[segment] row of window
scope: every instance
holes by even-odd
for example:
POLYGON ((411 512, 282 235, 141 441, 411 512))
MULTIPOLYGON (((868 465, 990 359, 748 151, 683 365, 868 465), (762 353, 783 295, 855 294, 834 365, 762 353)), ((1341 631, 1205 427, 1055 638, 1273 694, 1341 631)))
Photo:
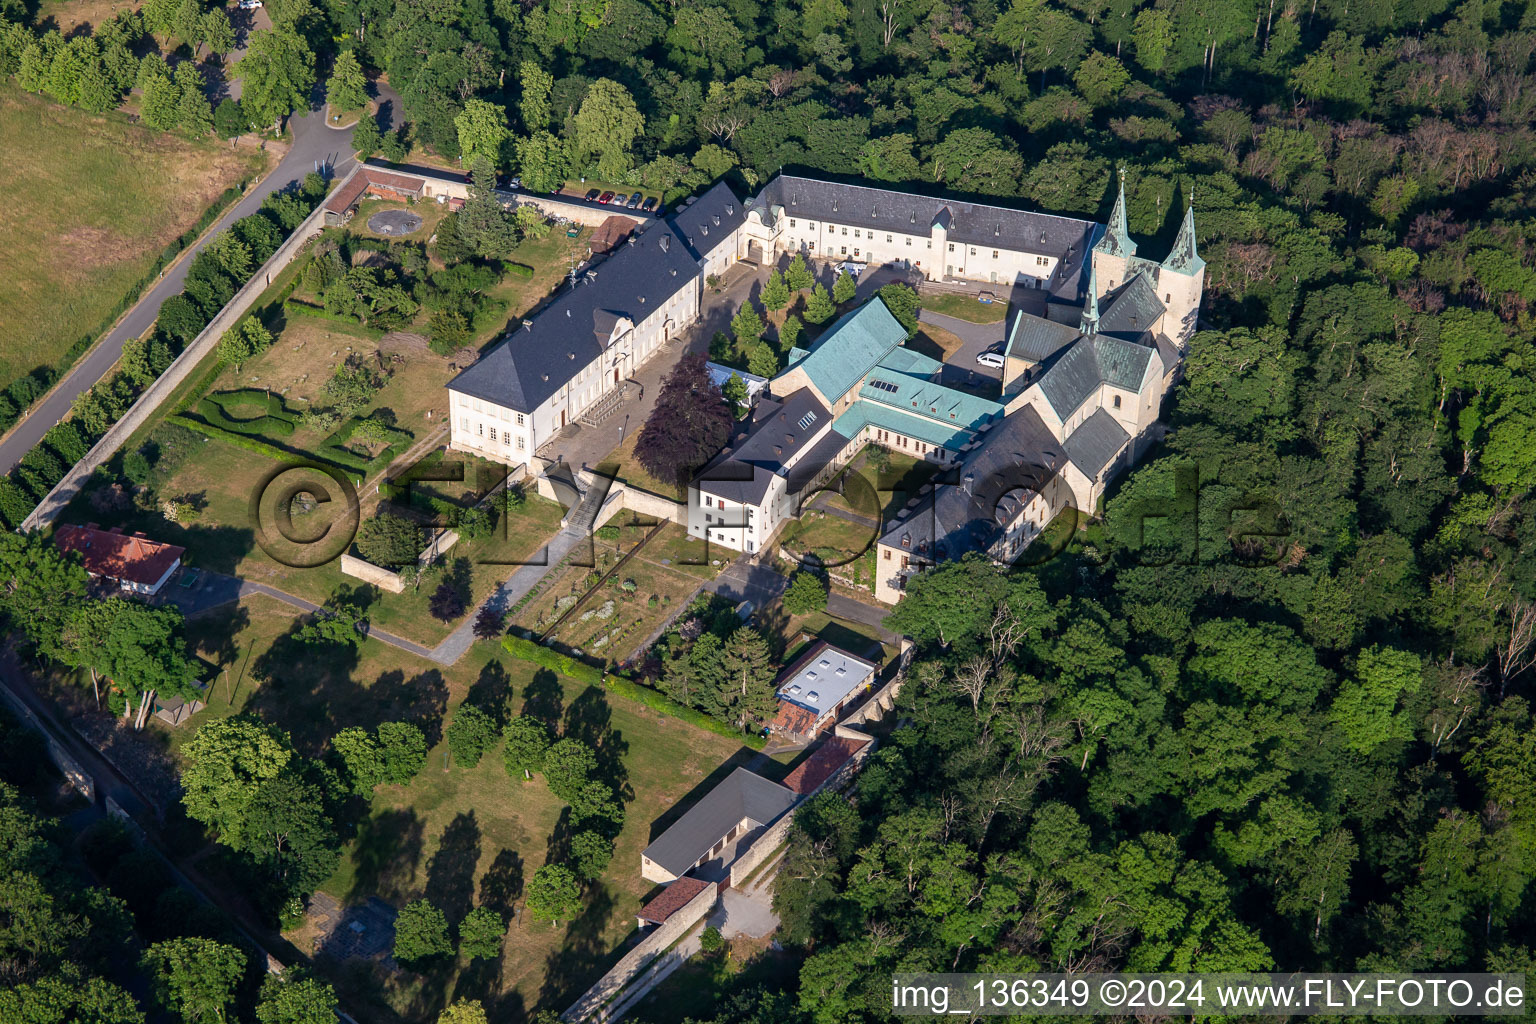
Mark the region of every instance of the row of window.
MULTIPOLYGON (((509 419, 509 410, 487 403, 489 409, 482 406, 482 402, 477 399, 472 400, 466 396, 461 394, 458 399, 461 407, 472 407, 475 412, 488 412, 494 415, 499 414, 499 418, 503 420, 509 419)), ((510 413, 510 418, 514 419, 516 426, 524 426, 524 413, 510 413)), ((464 417, 463 421, 466 431, 468 428, 468 418, 464 417)))
MULTIPOLYGON (((515 446, 518 451, 525 451, 525 438, 521 435, 515 435, 509 430, 502 430, 500 440, 503 446, 511 447, 515 441, 515 446)), ((495 444, 498 440, 498 429, 492 425, 489 429, 489 441, 495 444)), ((475 425, 477 436, 486 437, 486 425, 481 421, 475 425)), ((470 431, 469 417, 461 417, 461 427, 466 434, 470 431)))
MULTIPOLYGON (((1049 257, 1036 256, 1036 266, 1049 266, 1053 260, 1049 257)), ((858 228, 853 228, 852 233, 854 238, 865 237, 858 228)), ((887 233, 884 240, 889 244, 894 244, 894 235, 887 233)), ((912 236, 904 236, 906 246, 911 248, 913 241, 912 236)), ((948 243, 948 252, 956 252, 956 243, 948 243)), ((992 259, 1000 259, 1000 250, 992 250, 992 259)), ((868 231, 867 236, 870 240, 876 240, 876 232, 868 231)), ((971 256, 977 255, 977 249, 969 246, 969 252, 971 256)), ((843 227, 840 232, 844 236, 849 235, 849 228, 843 227)), ((791 219, 789 223, 791 228, 795 228, 797 220, 791 219)), ((815 230, 814 222, 807 225, 809 230, 815 230)), ((931 249, 933 243, 928 239, 926 247, 931 249)), ((846 256, 847 250, 843 248, 842 253, 846 256)), ((814 250, 814 243, 810 243, 810 247, 814 250)), ((855 249, 855 255, 860 250, 855 249)))

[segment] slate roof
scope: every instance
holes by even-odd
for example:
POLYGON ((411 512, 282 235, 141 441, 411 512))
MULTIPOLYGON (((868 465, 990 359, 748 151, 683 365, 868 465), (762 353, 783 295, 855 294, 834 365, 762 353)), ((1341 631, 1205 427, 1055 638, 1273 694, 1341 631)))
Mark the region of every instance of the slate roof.
POLYGON ((985 551, 994 543, 1008 521, 1057 474, 1068 458, 1033 406, 1025 405, 981 435, 958 469, 909 507, 907 513, 887 522, 880 542, 932 560, 956 558, 970 550, 985 551))
POLYGON ((1043 362, 1060 350, 1071 344, 1082 336, 1077 328, 1021 312, 1016 316, 1005 353, 1036 363, 1043 362))
MULTIPOLYGON (((705 467, 696 480, 700 490, 716 496, 753 505, 760 504, 774 476, 807 448, 807 442, 831 422, 831 413, 810 388, 801 388, 782 400, 762 398, 755 409, 753 421, 744 440, 705 467)), ((813 445, 802 462, 817 451, 813 445)), ((838 446, 848 442, 844 436, 838 446)))
POLYGON ((1083 422, 1064 442, 1068 457, 1091 480, 1096 480, 1102 471, 1130 440, 1130 436, 1112 414, 1101 408, 1083 422))
POLYGON ((637 323, 683 288, 692 287, 699 271, 695 256, 669 221, 658 221, 591 267, 533 318, 530 327, 515 329, 498 345, 448 383, 449 389, 528 414, 557 392, 576 374, 602 357, 607 336, 602 329, 609 318, 626 317, 637 323))
POLYGON ((873 369, 906 339, 906 331, 881 300, 875 299, 846 314, 825 334, 820 338, 806 357, 797 364, 803 368, 816 388, 829 403, 834 403, 851 390, 873 369))
POLYGON ((854 756, 859 749, 867 744, 868 740, 861 741, 831 736, 805 760, 787 775, 783 785, 802 796, 806 796, 814 792, 854 756))
POLYGON ((762 826, 773 822, 796 802, 796 793, 738 766, 727 778, 717 785, 645 849, 643 856, 673 874, 680 875, 687 871, 736 825, 746 818, 762 826))
POLYGON ((1154 349, 1148 345, 1137 344, 1107 335, 1089 335, 1059 352, 1036 382, 1058 417, 1064 421, 1104 382, 1126 390, 1138 391, 1154 349))
POLYGON ((688 876, 683 876, 670 883, 660 894, 642 906, 637 917, 654 925, 663 923, 702 892, 710 888, 713 884, 700 879, 688 876))
POLYGON ((1103 383, 1091 337, 1082 337, 1079 342, 1069 346, 1059 352, 1036 382, 1058 417, 1064 421, 1103 383))
POLYGON ((1139 340, 1167 309, 1157 295, 1154 287, 1145 273, 1138 273, 1108 295, 1102 304, 1097 326, 1098 334, 1112 336, 1129 341, 1139 340))
POLYGON ((745 220, 746 206, 722 180, 690 203, 674 212, 669 219, 697 257, 706 258, 719 244, 727 239, 745 220))
POLYGON ((781 205, 786 216, 833 221, 840 224, 927 234, 936 219, 947 218, 949 242, 994 246, 1062 258, 1070 252, 1079 258, 1091 247, 1098 224, 1073 218, 788 175, 779 175, 765 186, 756 201, 770 208, 781 205))

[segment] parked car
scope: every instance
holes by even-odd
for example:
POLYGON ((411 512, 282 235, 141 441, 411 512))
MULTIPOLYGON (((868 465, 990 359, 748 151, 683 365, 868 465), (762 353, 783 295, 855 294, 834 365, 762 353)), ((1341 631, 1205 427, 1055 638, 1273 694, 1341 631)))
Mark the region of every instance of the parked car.
POLYGON ((979 365, 991 368, 1002 368, 1005 364, 1005 360, 1002 355, 994 351, 985 351, 977 355, 976 361, 979 365))
POLYGON ((610 204, 614 198, 615 193, 611 191, 604 191, 597 200, 598 203, 604 205, 610 204))
POLYGON ((521 181, 519 177, 512 177, 507 179, 505 187, 510 190, 516 190, 522 187, 521 181))
POLYGON ((645 199, 640 208, 643 212, 651 212, 657 207, 658 199, 653 196, 645 199))
POLYGON ((263 7, 262 0, 239 0, 238 7, 242 10, 253 10, 263 7))
POLYGON ((594 188, 588 191, 584 197, 586 201, 591 202, 597 200, 600 195, 600 190, 594 188))
POLYGON ((626 207, 629 209, 636 209, 640 204, 643 198, 643 193, 637 191, 630 197, 626 207))

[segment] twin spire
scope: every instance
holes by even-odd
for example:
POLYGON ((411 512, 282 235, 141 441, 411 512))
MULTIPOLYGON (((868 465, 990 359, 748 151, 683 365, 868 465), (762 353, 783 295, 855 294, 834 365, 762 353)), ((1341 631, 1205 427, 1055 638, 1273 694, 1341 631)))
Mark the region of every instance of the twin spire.
MULTIPOLYGON (((1119 179, 1117 195, 1103 238, 1095 245, 1095 251, 1129 260, 1137 252, 1137 245, 1129 235, 1124 186, 1125 170, 1123 166, 1119 170, 1119 179)), ((1193 187, 1189 193, 1189 202, 1179 231, 1169 256, 1161 264, 1163 269, 1187 275, 1197 274, 1205 265, 1198 253, 1193 212, 1193 187)))

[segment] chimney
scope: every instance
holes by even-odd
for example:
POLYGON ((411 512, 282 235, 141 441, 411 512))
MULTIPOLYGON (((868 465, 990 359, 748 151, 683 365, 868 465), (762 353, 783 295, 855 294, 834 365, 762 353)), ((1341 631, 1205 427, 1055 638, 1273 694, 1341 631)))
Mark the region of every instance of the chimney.
POLYGON ((974 496, 974 484, 975 478, 974 473, 967 472, 963 479, 963 484, 966 494, 974 496))
POLYGON ((525 319, 522 321, 522 325, 526 330, 531 332, 533 324, 533 321, 529 319, 525 319))
POLYGON ((670 248, 670 235, 663 235, 660 239, 659 243, 662 251, 664 252, 668 252, 670 248))

